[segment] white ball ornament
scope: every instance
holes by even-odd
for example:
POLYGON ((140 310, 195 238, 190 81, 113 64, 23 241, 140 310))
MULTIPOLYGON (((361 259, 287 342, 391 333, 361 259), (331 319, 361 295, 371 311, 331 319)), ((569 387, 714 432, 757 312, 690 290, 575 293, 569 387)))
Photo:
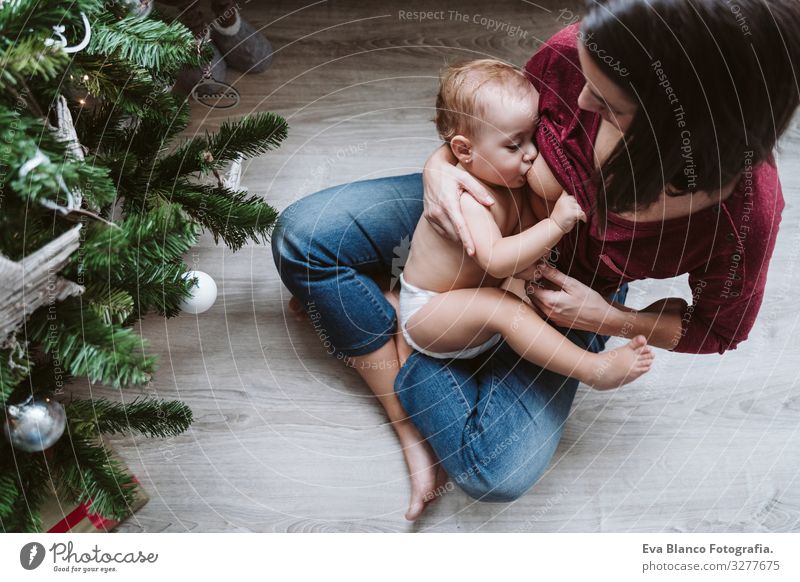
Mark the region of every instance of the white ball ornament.
POLYGON ((202 313, 208 310, 214 303, 217 297, 217 286, 213 278, 205 272, 199 271, 189 271, 184 276, 185 279, 189 279, 196 278, 196 283, 191 289, 192 295, 181 303, 180 308, 184 313, 197 314, 202 313))

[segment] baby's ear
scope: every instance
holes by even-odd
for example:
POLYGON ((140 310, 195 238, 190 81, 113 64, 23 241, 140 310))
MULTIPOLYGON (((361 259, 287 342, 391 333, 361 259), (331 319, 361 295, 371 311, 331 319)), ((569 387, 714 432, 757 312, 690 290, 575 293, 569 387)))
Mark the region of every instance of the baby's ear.
POLYGON ((462 164, 471 162, 472 154, 472 145, 469 139, 461 135, 457 135, 450 140, 451 151, 462 164))

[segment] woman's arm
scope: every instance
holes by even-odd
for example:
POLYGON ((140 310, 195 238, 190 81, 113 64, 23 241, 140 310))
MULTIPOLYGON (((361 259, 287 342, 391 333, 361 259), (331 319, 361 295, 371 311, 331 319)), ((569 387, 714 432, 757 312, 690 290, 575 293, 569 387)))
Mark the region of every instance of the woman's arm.
POLYGON ((534 304, 547 319, 556 325, 610 336, 629 337, 644 335, 650 345, 670 350, 674 348, 682 337, 683 313, 686 302, 678 298, 662 299, 639 311, 617 303, 610 303, 598 293, 584 284, 545 263, 539 263, 536 268, 538 274, 559 286, 560 290, 544 289, 532 283, 527 286, 528 294, 534 304))
POLYGON ((488 190, 476 179, 463 169, 456 167, 457 160, 452 153, 448 144, 443 144, 427 160, 423 170, 424 202, 424 216, 439 235, 454 241, 460 241, 469 255, 474 255, 474 243, 464 220, 460 204, 461 193, 467 192, 479 203, 487 207, 495 202, 488 190))
POLYGON ((564 192, 557 202, 551 216, 542 220, 518 234, 503 237, 490 210, 478 203, 470 196, 461 196, 461 205, 467 226, 475 245, 475 261, 492 277, 504 279, 511 276, 542 258, 562 237, 572 229, 579 220, 586 220, 585 215, 573 197, 564 192))
POLYGON ((686 302, 679 298, 668 298, 660 300, 641 310, 637 310, 615 302, 611 303, 609 315, 598 327, 598 332, 602 335, 625 337, 634 337, 641 334, 647 338, 649 344, 663 349, 672 350, 678 343, 682 335, 682 315, 686 302))

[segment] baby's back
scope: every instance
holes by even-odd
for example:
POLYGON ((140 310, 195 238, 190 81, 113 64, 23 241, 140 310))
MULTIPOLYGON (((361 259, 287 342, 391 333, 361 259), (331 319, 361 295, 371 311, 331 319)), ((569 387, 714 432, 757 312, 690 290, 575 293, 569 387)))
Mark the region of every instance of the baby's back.
MULTIPOLYGON (((412 285, 431 291, 442 292, 458 289, 499 286, 504 280, 490 276, 476 261, 465 252, 461 243, 457 241, 452 241, 439 235, 423 216, 419 221, 412 238, 410 255, 403 272, 405 280, 412 285)), ((495 197, 496 203, 490 207, 492 215, 503 236, 514 234, 519 231, 519 202, 526 203, 521 196, 514 197, 509 192, 495 197)))

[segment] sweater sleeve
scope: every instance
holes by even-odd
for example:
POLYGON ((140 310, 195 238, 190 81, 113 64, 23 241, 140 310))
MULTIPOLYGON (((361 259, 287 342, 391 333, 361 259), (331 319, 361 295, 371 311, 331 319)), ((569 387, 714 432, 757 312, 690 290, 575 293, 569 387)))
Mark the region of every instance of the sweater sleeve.
POLYGON ((729 231, 720 234, 731 242, 706 265, 689 272, 689 283, 692 293, 692 303, 683 309, 681 338, 673 351, 691 353, 723 353, 736 348, 739 343, 746 340, 754 324, 763 300, 768 268, 775 247, 784 200, 772 160, 763 163, 759 186, 744 195, 745 199, 739 212, 732 216, 725 210, 729 220, 729 231))

